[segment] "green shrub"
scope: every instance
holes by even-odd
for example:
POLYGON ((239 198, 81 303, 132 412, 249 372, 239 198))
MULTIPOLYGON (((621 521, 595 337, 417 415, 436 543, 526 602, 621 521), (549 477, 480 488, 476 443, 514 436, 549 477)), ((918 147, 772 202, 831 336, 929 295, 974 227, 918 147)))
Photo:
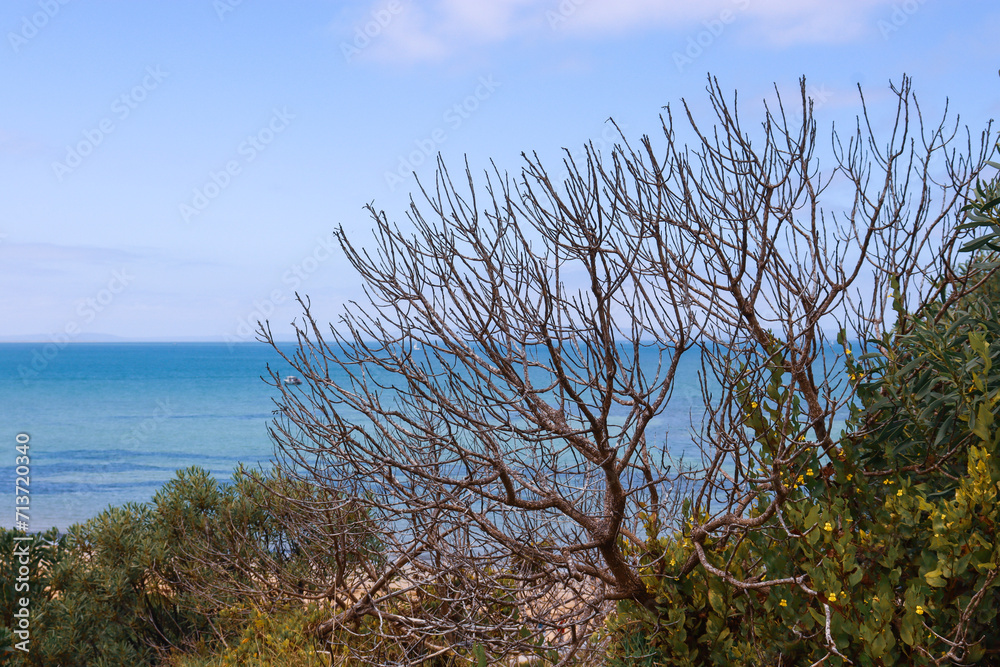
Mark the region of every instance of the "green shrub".
POLYGON ((266 613, 249 605, 238 606, 221 612, 219 618, 235 617, 246 620, 239 633, 228 638, 225 644, 199 647, 192 651, 174 654, 167 662, 173 667, 228 667, 238 665, 248 667, 268 667, 274 665, 285 667, 327 667, 330 658, 326 651, 317 648, 317 642, 302 629, 312 626, 327 615, 322 607, 315 604, 306 605, 294 604, 288 607, 272 609, 266 613))
MULTIPOLYGON (((791 665, 816 663, 868 665, 995 664, 1000 660, 1000 503, 996 502, 1000 486, 1000 275, 996 272, 997 187, 981 185, 971 206, 974 225, 992 230, 988 243, 971 242, 966 248, 979 252, 958 277, 943 278, 937 296, 914 313, 906 313, 898 289, 893 301, 900 320, 895 332, 869 344, 879 350, 856 359, 843 336, 848 376, 856 391, 856 403, 838 447, 827 453, 817 451, 801 473, 785 471, 788 495, 779 514, 762 515, 775 490, 763 487, 758 505, 747 508, 746 517, 761 517, 762 526, 734 535, 706 539, 703 548, 725 572, 710 572, 698 565, 684 569, 693 550, 687 526, 665 536, 656 517, 648 517, 646 543, 627 546, 646 563, 645 582, 657 598, 654 611, 623 601, 606 622, 611 665, 791 665), (750 589, 731 585, 726 577, 755 584, 750 589)), ((764 463, 772 464, 770 444, 802 421, 796 398, 787 392, 781 377, 780 348, 774 348, 774 376, 764 395, 746 400, 744 425, 754 432, 764 463)))
MULTIPOLYGON (((245 653, 230 651, 273 609, 282 622, 281 636, 298 647, 312 642, 306 635, 311 617, 288 613, 287 601, 277 605, 260 581, 274 574, 293 580, 299 570, 338 566, 331 553, 325 562, 304 544, 297 544, 278 514, 294 510, 280 507, 261 485, 277 485, 290 498, 308 499, 310 491, 281 476, 239 472, 233 484, 219 485, 206 470, 195 467, 181 471, 157 492, 150 503, 111 507, 87 522, 73 526, 61 537, 54 529, 28 542, 31 597, 30 652, 16 651, 17 576, 5 577, 0 609, 0 647, 10 665, 131 666, 161 664, 170 654, 187 651, 202 655, 218 650, 241 659, 245 653)), ((6 572, 17 573, 16 538, 22 534, 0 531, 0 563, 6 572)), ((357 537, 366 548, 377 549, 377 541, 368 533, 357 537)), ((355 517, 350 525, 360 532, 371 526, 355 517)))
POLYGON ((0 534, 0 564, 3 574, 0 602, 0 654, 7 662, 16 663, 25 659, 25 648, 33 649, 38 644, 39 620, 39 610, 44 609, 52 599, 51 578, 54 569, 58 568, 66 553, 65 540, 55 529, 32 536, 20 531, 1 529, 0 534), (23 598, 29 602, 26 613, 20 602, 23 598))

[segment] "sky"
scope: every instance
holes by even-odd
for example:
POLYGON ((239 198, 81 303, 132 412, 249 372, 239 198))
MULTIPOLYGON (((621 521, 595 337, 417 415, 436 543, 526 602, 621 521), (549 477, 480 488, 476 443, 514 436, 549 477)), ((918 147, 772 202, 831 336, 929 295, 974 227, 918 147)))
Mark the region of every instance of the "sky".
POLYGON ((708 73, 740 98, 746 121, 759 119, 759 100, 794 91, 804 75, 822 132, 859 112, 859 84, 876 118, 891 114, 889 83, 911 75, 916 95, 929 112, 940 113, 946 103, 975 134, 1000 112, 1000 6, 991 0, 946 3, 935 0, 707 0, 699 3, 644 0, 392 0, 362 1, 173 0, 169 2, 92 0, 3 0, 0 15, 0 341, 43 340, 62 344, 96 339, 250 341, 257 321, 267 319, 282 338, 300 312, 294 294, 309 295, 317 318, 333 322, 362 289, 331 234, 340 225, 360 247, 372 246, 369 202, 402 224, 417 179, 432 181, 437 153, 453 169, 519 171, 523 152, 535 152, 557 171, 564 150, 577 155, 588 141, 606 155, 617 138, 609 117, 632 139, 658 130, 663 107, 688 100, 698 114, 706 111, 708 73))

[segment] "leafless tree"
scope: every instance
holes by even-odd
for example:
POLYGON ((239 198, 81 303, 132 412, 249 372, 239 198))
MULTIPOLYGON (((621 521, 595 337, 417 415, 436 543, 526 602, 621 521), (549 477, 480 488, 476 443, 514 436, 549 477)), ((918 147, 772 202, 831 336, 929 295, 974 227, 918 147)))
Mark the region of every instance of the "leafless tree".
MULTIPOLYGON (((887 137, 881 139, 865 111, 847 135, 833 131, 829 170, 820 172, 816 124, 804 80, 791 107, 777 96, 754 131, 742 127, 736 103, 710 78, 711 122, 697 120, 685 103, 681 142, 669 107, 662 118, 662 139, 621 140, 609 157, 590 149, 581 165, 567 157, 568 178, 556 183, 534 155, 515 179, 494 167, 477 187, 468 168, 458 182, 441 162, 432 188, 421 186, 423 204, 411 203, 408 225, 397 226, 373 206, 374 246, 337 234, 365 294, 328 327, 318 323, 306 299, 296 352, 286 358, 306 382, 300 387, 280 385, 282 411, 273 428, 281 470, 307 485, 336 491, 331 500, 300 502, 284 519, 311 535, 300 547, 330 554, 340 548, 328 512, 348 502, 375 525, 381 559, 367 561, 359 550, 337 576, 318 566, 292 582, 278 570, 258 578, 293 595, 332 600, 319 634, 350 643, 355 659, 386 664, 457 655, 500 662, 537 654, 560 664, 599 659, 601 641, 594 635, 615 600, 628 599, 654 609, 638 560, 650 517, 670 525, 685 497, 691 504, 691 548, 685 571, 699 567, 739 588, 764 584, 735 578, 702 547, 706 539, 736 539, 779 511, 785 498, 782 474, 797 472, 815 452, 830 454, 835 417, 851 396, 836 380, 831 332, 844 327, 851 339, 869 339, 884 330, 890 279, 916 303, 936 286, 925 276, 952 272, 957 206, 986 159, 987 136, 976 142, 945 119, 925 124, 906 79, 895 89, 896 115, 887 137), (699 368, 704 414, 696 413, 695 437, 701 459, 677 465, 657 427, 682 374, 699 368), (774 429, 773 458, 765 462, 745 422, 746 407, 765 391, 775 364, 803 408, 774 429), (746 512, 766 489, 771 503, 752 520, 746 512)), ((805 586, 801 573, 789 572, 786 581, 805 586)))

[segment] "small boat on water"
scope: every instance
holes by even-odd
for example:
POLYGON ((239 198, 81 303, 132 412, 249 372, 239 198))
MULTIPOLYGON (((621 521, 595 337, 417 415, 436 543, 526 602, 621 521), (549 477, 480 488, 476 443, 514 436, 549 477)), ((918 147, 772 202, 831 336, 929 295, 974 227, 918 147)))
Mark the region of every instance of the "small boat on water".
POLYGON ((302 385, 302 380, 295 376, 290 376, 284 377, 283 382, 286 385, 302 385))

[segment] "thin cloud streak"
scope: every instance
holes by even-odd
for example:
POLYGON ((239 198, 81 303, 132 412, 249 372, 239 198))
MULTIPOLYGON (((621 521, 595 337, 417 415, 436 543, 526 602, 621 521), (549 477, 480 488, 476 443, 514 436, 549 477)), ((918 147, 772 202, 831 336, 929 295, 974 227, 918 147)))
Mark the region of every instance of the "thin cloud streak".
MULTIPOLYGON (((429 5, 419 6, 411 2, 402 2, 399 15, 374 38, 364 56, 375 61, 394 64, 444 61, 502 43, 558 33, 577 39, 593 40, 655 29, 687 30, 696 28, 725 12, 738 12, 750 19, 744 27, 745 39, 754 39, 776 48, 807 44, 843 43, 860 38, 875 30, 878 17, 894 5, 893 0, 851 0, 835 3, 818 0, 711 0, 700 3, 664 3, 660 0, 501 0, 489 3, 470 3, 464 0, 439 0, 429 5)), ((385 0, 380 0, 352 21, 338 21, 332 28, 346 35, 384 8, 385 0)))

